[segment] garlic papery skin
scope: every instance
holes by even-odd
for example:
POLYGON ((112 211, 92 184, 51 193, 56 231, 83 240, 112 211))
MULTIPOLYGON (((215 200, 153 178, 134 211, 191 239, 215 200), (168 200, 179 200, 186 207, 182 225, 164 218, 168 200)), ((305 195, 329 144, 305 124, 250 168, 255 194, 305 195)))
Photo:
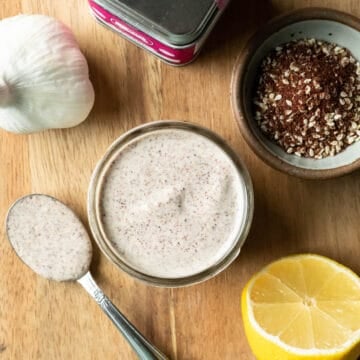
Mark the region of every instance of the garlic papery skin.
POLYGON ((9 88, 7 84, 0 78, 0 106, 2 106, 6 105, 9 101, 11 97, 10 96, 9 88))
POLYGON ((87 62, 78 45, 75 38, 70 29, 56 19, 41 15, 19 15, 14 17, 3 19, 0 24, 0 127, 8 131, 18 133, 28 133, 48 129, 73 127, 85 120, 94 104, 94 90, 89 78, 89 74, 87 62))

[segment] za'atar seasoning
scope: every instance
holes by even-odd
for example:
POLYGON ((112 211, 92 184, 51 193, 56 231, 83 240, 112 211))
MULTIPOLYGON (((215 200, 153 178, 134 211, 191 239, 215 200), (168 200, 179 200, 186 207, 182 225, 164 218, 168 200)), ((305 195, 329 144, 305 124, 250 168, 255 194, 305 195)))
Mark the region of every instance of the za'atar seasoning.
POLYGON ((360 64, 348 50, 333 43, 312 39, 304 39, 290 42, 277 47, 265 58, 261 64, 253 101, 255 118, 263 133, 290 154, 294 154, 303 157, 319 159, 337 154, 356 141, 360 140, 360 64))

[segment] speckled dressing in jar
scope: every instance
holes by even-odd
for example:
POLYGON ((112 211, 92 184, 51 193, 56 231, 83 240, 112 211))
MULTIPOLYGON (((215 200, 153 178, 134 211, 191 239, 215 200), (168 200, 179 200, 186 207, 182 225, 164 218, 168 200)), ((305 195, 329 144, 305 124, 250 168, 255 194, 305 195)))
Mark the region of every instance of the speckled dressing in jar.
POLYGON ((136 270, 148 275, 166 278, 178 278, 193 275, 205 270, 217 263, 227 255, 237 241, 237 233, 243 219, 244 207, 245 186, 234 164, 227 154, 217 145, 206 137, 191 131, 180 129, 162 129, 146 133, 132 140, 121 150, 107 171, 105 180, 102 186, 100 207, 103 230, 123 261, 136 270))
POLYGON ((10 209, 7 217, 6 226, 9 240, 18 256, 34 271, 38 274, 46 278, 59 281, 73 280, 77 280, 88 271, 90 265, 92 254, 92 246, 86 230, 78 218, 69 208, 59 201, 46 195, 34 194, 19 199, 10 209))

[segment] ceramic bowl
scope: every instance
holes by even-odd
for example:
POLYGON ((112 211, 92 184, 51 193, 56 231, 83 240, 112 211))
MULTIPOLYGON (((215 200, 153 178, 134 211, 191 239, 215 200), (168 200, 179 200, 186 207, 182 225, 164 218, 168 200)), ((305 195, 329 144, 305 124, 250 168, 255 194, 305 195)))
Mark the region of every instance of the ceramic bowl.
POLYGON ((360 61, 360 20, 350 15, 334 10, 322 8, 306 8, 277 17, 264 26, 249 40, 238 59, 235 66, 232 78, 231 90, 232 108, 242 134, 247 143, 260 158, 269 165, 277 169, 292 175, 310 179, 324 179, 344 175, 360 167, 360 142, 354 143, 337 155, 319 160, 299 157, 295 155, 288 154, 281 148, 262 134, 253 116, 252 101, 257 73, 261 62, 266 55, 277 46, 295 39, 314 38, 335 43, 350 50, 356 59, 360 61))

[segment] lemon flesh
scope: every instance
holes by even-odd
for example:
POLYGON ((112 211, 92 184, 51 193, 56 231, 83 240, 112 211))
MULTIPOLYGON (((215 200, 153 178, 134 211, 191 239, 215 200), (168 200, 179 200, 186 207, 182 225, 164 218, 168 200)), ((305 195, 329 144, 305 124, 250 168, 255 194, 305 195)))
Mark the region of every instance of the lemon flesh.
POLYGON ((253 277, 245 287, 242 297, 242 309, 245 331, 251 347, 258 360, 336 359, 356 359, 360 354, 360 278, 349 269, 327 258, 316 255, 298 255, 281 259, 271 264, 253 277))

